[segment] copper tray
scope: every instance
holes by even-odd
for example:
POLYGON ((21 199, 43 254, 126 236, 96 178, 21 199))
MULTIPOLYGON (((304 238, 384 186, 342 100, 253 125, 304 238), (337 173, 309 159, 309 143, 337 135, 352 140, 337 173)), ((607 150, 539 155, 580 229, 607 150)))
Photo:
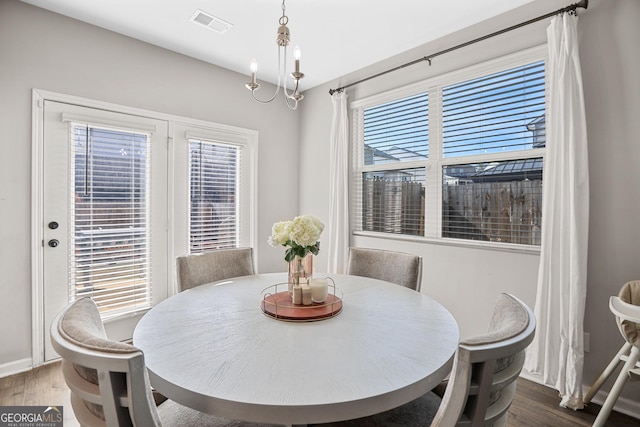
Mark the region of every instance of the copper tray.
POLYGON ((323 303, 312 303, 312 305, 301 305, 293 304, 290 293, 287 291, 272 293, 268 292, 268 287, 263 293, 263 298, 261 302, 261 308, 264 314, 279 320, 288 321, 306 322, 324 320, 335 316, 341 312, 343 307, 342 299, 338 296, 330 293, 323 303))

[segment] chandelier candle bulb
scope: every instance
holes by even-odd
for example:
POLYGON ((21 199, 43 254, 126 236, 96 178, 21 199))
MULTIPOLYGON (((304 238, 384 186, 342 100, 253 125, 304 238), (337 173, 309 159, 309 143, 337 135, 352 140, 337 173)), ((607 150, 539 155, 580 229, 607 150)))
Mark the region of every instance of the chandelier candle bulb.
POLYGON ((257 62, 255 58, 253 59, 252 59, 250 64, 251 76, 251 82, 252 84, 256 84, 257 62))
POLYGON ((294 49, 295 69, 295 73, 299 73, 300 71, 300 66, 301 50, 299 46, 296 46, 294 49))
POLYGON ((328 284, 327 280, 323 279, 310 279, 311 296, 312 302, 321 303, 325 301, 328 295, 328 284))

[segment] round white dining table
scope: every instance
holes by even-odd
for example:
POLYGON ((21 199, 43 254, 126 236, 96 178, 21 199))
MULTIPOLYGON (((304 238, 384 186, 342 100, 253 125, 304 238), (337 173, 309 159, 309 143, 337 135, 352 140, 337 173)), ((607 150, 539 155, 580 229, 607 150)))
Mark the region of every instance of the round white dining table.
POLYGON ((457 322, 442 305, 426 295, 388 282, 356 276, 332 275, 343 303, 342 312, 330 318, 311 322, 287 322, 268 316, 261 309, 262 291, 277 283, 286 282, 286 274, 273 273, 241 277, 197 287, 177 294, 163 301, 146 313, 135 328, 133 343, 144 352, 151 384, 161 393, 178 403, 200 411, 239 420, 290 425, 330 422, 367 416, 394 408, 417 398, 432 389, 450 372, 459 337, 457 322))

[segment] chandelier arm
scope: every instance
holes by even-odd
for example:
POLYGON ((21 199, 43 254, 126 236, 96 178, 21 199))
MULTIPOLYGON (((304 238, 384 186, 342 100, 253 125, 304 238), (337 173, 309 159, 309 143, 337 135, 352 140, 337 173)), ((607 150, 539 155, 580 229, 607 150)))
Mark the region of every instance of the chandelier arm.
POLYGON ((296 110, 298 105, 298 101, 293 98, 287 97, 285 97, 285 101, 289 109, 294 110, 296 110), (291 104, 290 100, 293 100, 293 104, 291 104))
MULTIPOLYGON (((278 47, 278 77, 277 86, 275 91, 273 95, 269 98, 265 100, 262 100, 256 97, 255 90, 251 90, 254 100, 264 104, 272 102, 275 99, 279 92, 281 87, 281 83, 282 75, 281 71, 282 57, 281 49, 282 48, 278 47)), ((286 94, 286 80, 285 82, 285 96, 286 94)), ((285 59, 286 57, 286 46, 285 48, 285 59)), ((286 72, 286 67, 285 70, 286 72)))
POLYGON ((295 99, 295 94, 297 93, 299 85, 299 81, 298 80, 294 80, 295 82, 294 88, 290 94, 288 91, 286 85, 283 86, 284 92, 285 97, 289 99, 295 99))
MULTIPOLYGON (((284 80, 282 85, 285 98, 291 98, 295 92, 289 94, 287 86, 287 68, 286 64, 287 52, 287 47, 286 45, 283 47, 284 51, 284 60, 280 62, 280 49, 279 51, 279 81, 282 77, 284 80), (280 66, 281 64, 285 64, 283 66, 284 68, 280 74, 280 70, 281 72, 280 66)), ((298 81, 296 81, 296 89, 297 85, 298 81)), ((284 5, 284 0, 283 3, 284 5)))
POLYGON ((259 99, 256 95, 254 90, 251 91, 254 99, 256 101, 264 104, 272 102, 276 97, 279 92, 279 86, 276 91, 271 98, 264 100, 259 99))

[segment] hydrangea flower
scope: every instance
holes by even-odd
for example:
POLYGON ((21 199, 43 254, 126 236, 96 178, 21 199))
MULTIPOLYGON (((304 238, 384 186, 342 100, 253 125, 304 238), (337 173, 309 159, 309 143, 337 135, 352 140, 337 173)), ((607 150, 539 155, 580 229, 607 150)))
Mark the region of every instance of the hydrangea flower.
POLYGON ((288 248, 285 253, 285 261, 290 262, 297 256, 302 258, 309 253, 318 254, 319 250, 319 239, 321 234, 324 229, 324 224, 314 216, 308 215, 294 217, 294 220, 277 222, 273 224, 271 236, 268 239, 269 244, 274 247, 282 245, 288 248))

